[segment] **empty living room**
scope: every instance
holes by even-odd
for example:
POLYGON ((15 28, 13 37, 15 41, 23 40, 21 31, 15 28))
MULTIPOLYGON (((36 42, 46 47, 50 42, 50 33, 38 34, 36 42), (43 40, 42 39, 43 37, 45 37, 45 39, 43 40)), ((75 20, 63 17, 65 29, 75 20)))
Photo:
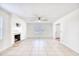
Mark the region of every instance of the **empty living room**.
POLYGON ((0 3, 0 56, 79 56, 79 3, 0 3))

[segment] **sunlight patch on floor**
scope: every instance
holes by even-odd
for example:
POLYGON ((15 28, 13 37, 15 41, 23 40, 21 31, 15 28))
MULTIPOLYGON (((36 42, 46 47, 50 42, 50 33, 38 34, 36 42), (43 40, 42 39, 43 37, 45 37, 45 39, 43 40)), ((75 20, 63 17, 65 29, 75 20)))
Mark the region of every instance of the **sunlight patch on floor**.
POLYGON ((45 47, 47 43, 46 42, 45 40, 41 40, 37 39, 39 40, 35 40, 31 43, 33 43, 33 47, 40 48, 41 48, 45 47))

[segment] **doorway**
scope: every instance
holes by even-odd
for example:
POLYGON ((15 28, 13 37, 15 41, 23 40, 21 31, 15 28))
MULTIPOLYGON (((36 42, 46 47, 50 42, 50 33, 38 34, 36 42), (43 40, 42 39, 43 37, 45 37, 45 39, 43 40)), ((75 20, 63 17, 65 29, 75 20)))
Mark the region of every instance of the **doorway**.
POLYGON ((60 41, 61 37, 60 35, 61 33, 61 27, 60 29, 61 24, 59 22, 57 25, 56 23, 56 28, 55 39, 59 41, 60 41))

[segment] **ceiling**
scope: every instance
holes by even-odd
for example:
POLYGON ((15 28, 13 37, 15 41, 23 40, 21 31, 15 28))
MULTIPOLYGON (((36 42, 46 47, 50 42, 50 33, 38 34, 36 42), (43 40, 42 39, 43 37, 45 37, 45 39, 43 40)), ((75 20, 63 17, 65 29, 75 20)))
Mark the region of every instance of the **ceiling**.
POLYGON ((12 13, 22 17, 25 19, 27 20, 25 21, 32 19, 33 19, 33 17, 37 16, 46 17, 49 19, 47 20, 55 21, 59 19, 61 17, 62 17, 67 14, 77 9, 78 7, 79 9, 79 4, 75 3, 8 3, 10 4, 7 3, 5 4, 0 4, 1 7, 12 13))

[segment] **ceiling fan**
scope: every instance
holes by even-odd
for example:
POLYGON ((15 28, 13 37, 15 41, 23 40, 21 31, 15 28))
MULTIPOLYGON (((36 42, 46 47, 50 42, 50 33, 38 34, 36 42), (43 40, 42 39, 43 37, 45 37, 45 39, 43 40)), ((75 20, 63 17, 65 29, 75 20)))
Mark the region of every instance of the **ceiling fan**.
POLYGON ((46 17, 35 15, 36 20, 39 21, 48 21, 47 17, 46 17))

